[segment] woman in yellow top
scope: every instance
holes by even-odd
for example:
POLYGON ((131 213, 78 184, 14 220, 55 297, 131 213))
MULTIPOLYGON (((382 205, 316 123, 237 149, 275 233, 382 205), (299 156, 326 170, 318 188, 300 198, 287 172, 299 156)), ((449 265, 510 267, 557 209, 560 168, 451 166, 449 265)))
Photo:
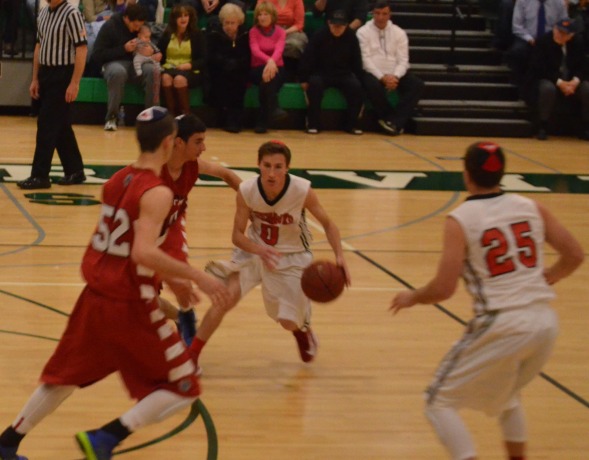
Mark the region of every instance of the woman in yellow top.
POLYGON ((190 113, 189 89, 204 84, 206 77, 206 54, 205 37, 198 28, 196 12, 191 5, 176 5, 171 12, 168 24, 159 43, 159 47, 163 55, 161 63, 163 68, 161 84, 167 107, 174 115, 190 113))

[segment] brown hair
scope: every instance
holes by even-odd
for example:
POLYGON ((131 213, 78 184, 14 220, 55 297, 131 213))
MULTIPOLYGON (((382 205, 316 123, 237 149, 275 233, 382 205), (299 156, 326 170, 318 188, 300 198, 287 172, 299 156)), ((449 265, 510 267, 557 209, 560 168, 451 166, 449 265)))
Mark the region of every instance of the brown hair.
POLYGON ((505 166, 505 157, 501 148, 498 144, 491 142, 477 142, 469 146, 464 157, 464 166, 471 179, 476 185, 486 188, 492 188, 499 185, 504 174, 505 166))
POLYGON ((259 147, 258 154, 258 164, 262 161, 263 157, 267 155, 278 154, 282 154, 285 158, 286 162, 286 166, 289 167, 291 159, 291 152, 287 145, 280 141, 276 140, 272 140, 264 143, 259 147))
POLYGON ((265 12, 270 14, 272 19, 272 25, 275 25, 277 21, 277 12, 275 7, 272 3, 264 1, 257 4, 254 10, 253 16, 254 20, 254 25, 257 26, 258 24, 258 17, 261 12, 265 12))
POLYGON ((186 31, 186 37, 190 36, 193 30, 198 30, 197 19, 197 14, 195 9, 191 5, 183 4, 179 4, 174 6, 170 14, 169 21, 166 30, 169 34, 178 34, 177 19, 183 15, 187 13, 189 16, 189 22, 186 31))

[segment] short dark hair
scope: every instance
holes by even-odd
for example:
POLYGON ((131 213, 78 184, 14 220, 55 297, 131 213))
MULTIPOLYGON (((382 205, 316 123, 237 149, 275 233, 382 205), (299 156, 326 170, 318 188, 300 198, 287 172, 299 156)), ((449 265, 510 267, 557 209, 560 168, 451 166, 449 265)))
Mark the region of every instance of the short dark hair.
POLYGON ((469 146, 464 157, 464 166, 471 179, 476 185, 486 188, 492 188, 499 185, 504 174, 505 168, 505 156, 500 146, 497 143, 480 141, 469 146))
POLYGON ((178 131, 176 136, 187 142, 190 137, 196 133, 202 133, 206 132, 207 127, 203 121, 194 114, 187 114, 176 117, 178 127, 178 131))
POLYGON ((155 152, 160 146, 166 137, 173 134, 176 129, 176 121, 170 113, 166 113, 165 115, 155 120, 142 121, 138 119, 136 123, 136 137, 142 153, 147 152, 155 152))
POLYGON ((148 11, 145 6, 138 3, 134 3, 136 4, 131 4, 127 6, 123 15, 123 16, 127 17, 129 21, 148 21, 148 11))
POLYGON ((388 8, 392 10, 391 2, 388 0, 376 0, 373 5, 373 10, 378 9, 388 8))
POLYGON ((287 168, 290 164, 291 158, 291 152, 289 148, 282 142, 277 140, 273 140, 265 143, 260 146, 258 152, 258 164, 261 162, 264 156, 274 154, 282 154, 285 158, 287 168))

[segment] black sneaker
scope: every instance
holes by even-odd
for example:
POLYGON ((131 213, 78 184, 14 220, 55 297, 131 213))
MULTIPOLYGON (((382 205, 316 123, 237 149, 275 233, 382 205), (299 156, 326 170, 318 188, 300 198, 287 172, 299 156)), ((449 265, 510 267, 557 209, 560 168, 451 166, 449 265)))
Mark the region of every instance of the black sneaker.
POLYGON ((32 176, 24 180, 17 182, 17 186, 22 189, 27 190, 43 189, 47 189, 51 188, 51 182, 49 178, 45 178, 33 177, 32 176))
POLYGON ((536 138, 539 140, 543 141, 548 139, 548 136, 546 131, 544 128, 540 128, 537 133, 536 138))
POLYGON ((388 134, 392 136, 396 136, 401 134, 403 133, 403 129, 399 129, 393 122, 387 120, 381 119, 379 119, 378 122, 382 129, 388 134))
POLYGON ((57 184, 66 186, 71 185, 79 184, 83 183, 86 179, 86 177, 83 171, 79 171, 65 176, 57 181, 57 184))

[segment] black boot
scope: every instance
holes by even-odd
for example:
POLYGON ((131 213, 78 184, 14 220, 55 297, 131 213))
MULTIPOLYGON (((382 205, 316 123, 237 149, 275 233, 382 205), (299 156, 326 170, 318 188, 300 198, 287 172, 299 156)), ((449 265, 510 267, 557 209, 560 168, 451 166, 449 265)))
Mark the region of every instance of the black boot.
POLYGON ((230 108, 226 110, 226 116, 225 131, 232 133, 239 133, 241 130, 241 126, 242 112, 240 109, 230 108))

